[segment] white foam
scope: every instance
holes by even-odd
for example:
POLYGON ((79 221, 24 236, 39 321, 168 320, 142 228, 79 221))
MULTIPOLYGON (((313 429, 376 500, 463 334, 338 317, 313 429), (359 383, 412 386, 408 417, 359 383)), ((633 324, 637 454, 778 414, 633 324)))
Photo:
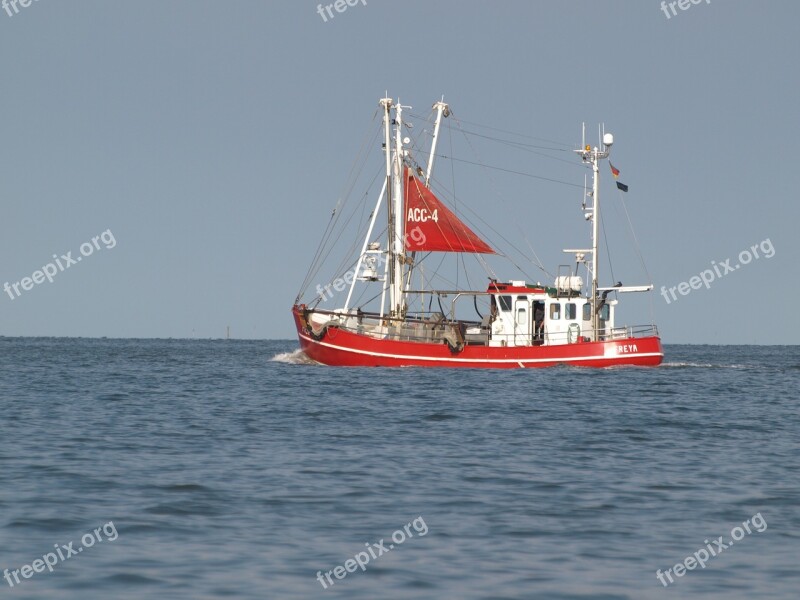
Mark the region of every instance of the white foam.
POLYGON ((307 365, 320 364, 310 358, 300 349, 297 349, 291 352, 281 353, 274 355, 270 360, 274 362, 279 362, 287 364, 303 364, 307 365))

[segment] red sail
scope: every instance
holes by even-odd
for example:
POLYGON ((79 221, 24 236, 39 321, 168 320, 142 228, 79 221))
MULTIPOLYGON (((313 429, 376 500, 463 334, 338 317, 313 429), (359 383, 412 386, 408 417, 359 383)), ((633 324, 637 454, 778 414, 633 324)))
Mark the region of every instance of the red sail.
POLYGON ((406 167, 405 172, 406 181, 405 189, 406 247, 407 251, 432 251, 495 254, 494 250, 478 236, 451 211, 417 178, 406 167))

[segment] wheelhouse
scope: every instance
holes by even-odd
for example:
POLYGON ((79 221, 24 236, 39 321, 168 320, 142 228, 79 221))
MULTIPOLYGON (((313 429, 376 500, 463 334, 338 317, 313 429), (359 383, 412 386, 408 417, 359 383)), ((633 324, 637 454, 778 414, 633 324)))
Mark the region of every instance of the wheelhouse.
MULTIPOLYGON (((569 287, 553 287, 538 285, 528 285, 523 281, 513 281, 509 283, 491 283, 487 291, 491 296, 491 310, 489 346, 517 346, 566 344, 587 342, 592 340, 592 305, 589 299, 574 291, 573 287, 580 289, 580 282, 571 280, 569 287)), ((617 300, 606 300, 599 309, 598 318, 599 328, 597 337, 603 339, 610 336, 614 329, 614 310, 617 300)))

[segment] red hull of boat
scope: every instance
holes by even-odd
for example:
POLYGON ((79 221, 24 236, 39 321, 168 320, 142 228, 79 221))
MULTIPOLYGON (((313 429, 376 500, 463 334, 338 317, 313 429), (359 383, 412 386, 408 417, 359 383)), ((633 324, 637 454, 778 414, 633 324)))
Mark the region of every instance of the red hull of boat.
POLYGON ((659 336, 638 337, 598 342, 591 342, 546 346, 491 347, 467 344, 461 352, 453 353, 446 344, 436 344, 378 339, 344 330, 332 325, 327 328, 323 337, 318 340, 308 334, 298 311, 293 310, 301 348, 308 357, 322 364, 333 366, 432 367, 463 368, 525 368, 548 367, 564 364, 589 367, 606 367, 626 365, 643 366, 658 366, 664 358, 659 336))

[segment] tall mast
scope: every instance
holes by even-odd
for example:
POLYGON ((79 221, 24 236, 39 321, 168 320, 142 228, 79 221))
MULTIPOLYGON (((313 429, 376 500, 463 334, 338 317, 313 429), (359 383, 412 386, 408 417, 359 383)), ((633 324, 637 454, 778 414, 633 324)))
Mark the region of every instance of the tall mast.
POLYGON ((591 165, 593 173, 593 195, 592 250, 592 296, 593 302, 592 319, 593 341, 598 341, 599 332, 597 291, 598 283, 598 247, 600 214, 599 193, 599 169, 597 152, 599 148, 595 147, 591 157, 591 165))
MULTIPOLYGON (((394 268, 392 236, 394 229, 394 212, 393 201, 394 191, 392 185, 391 136, 391 109, 393 102, 391 98, 385 97, 379 101, 384 110, 384 144, 386 171, 386 177, 385 186, 387 197, 388 233, 387 251, 390 259, 387 262, 390 285, 394 282, 394 268)), ((390 296, 390 306, 389 313, 392 314, 394 309, 392 296, 390 296)), ((383 305, 380 310, 383 312, 383 305)))
POLYGON ((576 151, 581 157, 583 162, 591 165, 593 176, 593 196, 592 219, 592 287, 591 295, 593 308, 592 313, 592 341, 599 341, 599 333, 598 270, 599 261, 598 252, 599 227, 600 217, 599 188, 599 161, 608 157, 613 143, 613 135, 609 133, 603 135, 602 143, 603 151, 596 146, 592 148, 587 144, 581 149, 576 151))
POLYGON ((402 130, 402 111, 403 107, 399 102, 395 106, 395 136, 394 187, 390 204, 393 215, 389 231, 390 260, 392 265, 390 272, 390 316, 396 318, 402 318, 404 314, 403 277, 404 265, 406 256, 404 244, 405 222, 403 211, 403 167, 405 152, 403 145, 402 130))

